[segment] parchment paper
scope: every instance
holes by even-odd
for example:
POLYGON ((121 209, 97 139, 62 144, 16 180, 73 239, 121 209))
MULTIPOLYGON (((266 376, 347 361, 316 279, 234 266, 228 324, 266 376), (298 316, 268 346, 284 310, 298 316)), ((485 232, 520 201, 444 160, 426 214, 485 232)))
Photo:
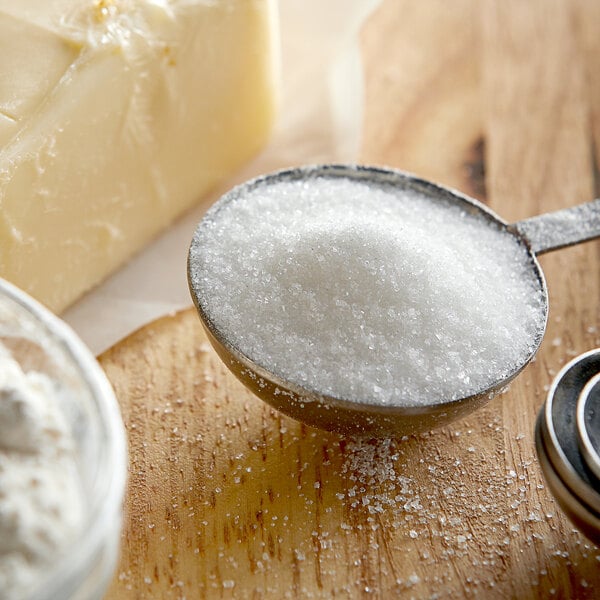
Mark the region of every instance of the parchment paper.
POLYGON ((282 98, 280 114, 271 143, 258 157, 198 204, 196 208, 182 218, 120 270, 66 311, 62 316, 75 330, 95 354, 100 353, 142 325, 192 304, 187 284, 186 269, 187 252, 195 227, 208 207, 224 192, 235 184, 260 174, 293 165, 333 162, 355 162, 358 156, 362 119, 362 71, 358 41, 359 28, 380 0, 279 0, 282 53, 282 98))

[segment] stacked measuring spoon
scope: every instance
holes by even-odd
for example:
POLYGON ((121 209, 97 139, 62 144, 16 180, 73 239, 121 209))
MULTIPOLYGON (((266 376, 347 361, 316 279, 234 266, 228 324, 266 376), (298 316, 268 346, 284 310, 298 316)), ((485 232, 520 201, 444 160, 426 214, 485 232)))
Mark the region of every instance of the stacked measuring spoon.
POLYGON ((543 473, 551 491, 568 517, 595 544, 600 545, 600 348, 580 355, 566 365, 557 375, 550 389, 545 403, 538 416, 536 427, 536 446, 543 473))

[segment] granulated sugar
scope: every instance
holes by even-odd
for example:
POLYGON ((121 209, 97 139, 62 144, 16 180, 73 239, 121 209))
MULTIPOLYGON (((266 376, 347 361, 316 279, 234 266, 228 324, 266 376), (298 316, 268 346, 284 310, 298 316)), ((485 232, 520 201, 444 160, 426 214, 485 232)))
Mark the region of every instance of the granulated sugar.
POLYGON ((528 253, 512 236, 456 206, 428 198, 419 192, 366 184, 351 179, 322 177, 308 181, 278 182, 255 188, 245 195, 210 211, 196 237, 199 242, 190 253, 193 287, 200 289, 203 306, 214 326, 244 354, 263 367, 289 381, 322 394, 363 402, 400 405, 422 405, 464 397, 486 388, 511 373, 532 352, 536 334, 543 326, 542 295, 539 281, 532 275, 528 253))

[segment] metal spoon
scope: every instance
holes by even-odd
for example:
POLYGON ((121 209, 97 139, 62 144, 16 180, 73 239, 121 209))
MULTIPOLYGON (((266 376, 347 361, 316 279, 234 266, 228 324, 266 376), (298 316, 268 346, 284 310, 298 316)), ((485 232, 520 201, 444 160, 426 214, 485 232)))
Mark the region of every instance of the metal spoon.
POLYGON ((596 422, 591 428, 589 422, 581 422, 585 417, 585 409, 597 383, 600 370, 600 350, 596 349, 582 354, 564 366, 556 376, 548 393, 546 401, 537 418, 535 434, 537 453, 544 476, 551 491, 573 523, 595 543, 600 545, 600 488, 588 461, 593 455, 598 456, 592 447, 587 455, 582 445, 581 426, 595 437, 599 434, 596 422))
POLYGON ((202 251, 200 236, 204 221, 200 222, 191 243, 188 259, 188 278, 192 297, 211 343, 223 361, 236 377, 258 396, 282 412, 304 423, 328 430, 375 435, 401 435, 428 430, 445 424, 483 405, 491 399, 522 371, 535 355, 544 335, 548 308, 548 298, 545 280, 536 255, 591 239, 600 236, 600 199, 574 207, 528 219, 509 225, 481 203, 460 193, 396 170, 372 167, 337 165, 322 165, 296 168, 278 172, 244 183, 224 195, 217 203, 214 210, 243 196, 252 190, 282 181, 304 181, 309 185, 312 178, 321 177, 353 179, 376 186, 396 186, 403 189, 410 189, 441 203, 460 205, 467 212, 484 217, 492 227, 505 229, 528 251, 532 271, 543 297, 541 326, 535 335, 531 351, 509 375, 500 377, 488 388, 463 398, 422 406, 399 406, 357 402, 320 394, 316 391, 303 388, 278 376, 239 351, 234 340, 228 339, 218 330, 205 311, 203 300, 212 291, 202 288, 199 278, 195 276, 197 257, 202 251))

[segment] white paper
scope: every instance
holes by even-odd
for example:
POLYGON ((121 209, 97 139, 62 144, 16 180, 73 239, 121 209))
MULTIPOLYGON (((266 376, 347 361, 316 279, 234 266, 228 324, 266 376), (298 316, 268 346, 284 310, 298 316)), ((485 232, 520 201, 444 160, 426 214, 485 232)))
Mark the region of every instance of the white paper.
POLYGON ((187 251, 195 228, 205 211, 221 194, 234 185, 255 176, 288 166, 335 162, 353 162, 357 160, 361 133, 363 88, 358 36, 361 25, 380 0, 279 0, 282 49, 282 98, 280 114, 274 135, 268 147, 248 165, 227 181, 120 270, 70 308, 62 315, 94 353, 98 354, 141 326, 157 318, 191 305, 186 272, 187 251))

